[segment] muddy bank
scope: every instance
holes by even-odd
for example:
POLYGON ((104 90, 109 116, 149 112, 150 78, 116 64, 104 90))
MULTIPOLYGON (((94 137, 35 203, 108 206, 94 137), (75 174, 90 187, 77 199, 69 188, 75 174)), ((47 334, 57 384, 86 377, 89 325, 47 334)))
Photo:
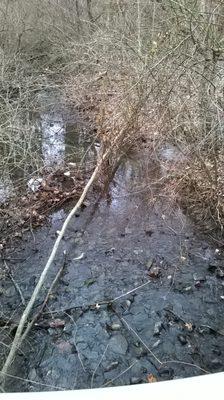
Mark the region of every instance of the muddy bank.
MULTIPOLYGON (((170 155, 170 151, 160 155, 160 164, 147 149, 128 158, 120 167, 110 187, 110 201, 103 199, 94 205, 94 198, 89 197, 89 203, 71 222, 41 296, 36 303, 35 313, 59 268, 65 263, 62 275, 54 289, 42 316, 23 345, 10 372, 15 378, 8 378, 7 391, 31 391, 57 389, 72 389, 131 384, 156 380, 173 379, 224 370, 223 315, 224 290, 223 279, 223 252, 222 247, 212 245, 207 238, 198 234, 197 229, 185 216, 180 209, 173 205, 168 197, 164 197, 161 185, 164 174, 163 163, 177 162, 170 155), (68 256, 64 260, 64 250, 68 256)), ((18 284, 26 301, 28 300, 47 258, 67 212, 65 208, 52 215, 45 226, 25 235, 22 241, 4 252, 2 260, 1 301, 1 360, 5 358, 10 342, 10 328, 18 319, 22 311, 21 297, 4 269, 4 259, 10 268, 14 279, 18 284)))

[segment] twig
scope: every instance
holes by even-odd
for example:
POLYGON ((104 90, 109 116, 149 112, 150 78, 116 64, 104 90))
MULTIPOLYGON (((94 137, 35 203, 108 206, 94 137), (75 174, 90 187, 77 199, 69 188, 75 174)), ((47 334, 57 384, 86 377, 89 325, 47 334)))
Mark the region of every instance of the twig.
POLYGON ((147 350, 160 365, 161 365, 163 364, 162 360, 161 362, 148 346, 143 340, 137 333, 129 324, 123 317, 119 316, 119 314, 115 311, 118 316, 123 323, 128 329, 129 330, 134 334, 147 350))
POLYGON ((76 322, 75 322, 73 317, 66 313, 66 314, 72 321, 76 328, 74 337, 73 342, 74 345, 77 353, 78 358, 82 367, 83 371, 86 372, 86 370, 81 357, 76 341, 77 330, 77 326, 76 322))
POLYGON ((132 363, 132 364, 118 375, 114 378, 106 382, 103 386, 104 387, 108 386, 109 385, 116 380, 122 376, 128 371, 137 363, 140 361, 136 360, 132 363))
MULTIPOLYGON (((117 297, 110 301, 110 303, 112 303, 123 297, 124 297, 136 291, 149 284, 150 283, 152 282, 149 279, 148 281, 141 285, 121 295, 117 297)), ((99 302, 98 304, 100 304, 99 302)))
POLYGON ((107 351, 109 344, 107 344, 107 345, 99 361, 99 362, 96 367, 92 375, 91 380, 91 390, 93 387, 93 383, 96 372, 100 365, 107 351))
POLYGON ((70 310, 74 309, 85 308, 90 308, 92 307, 97 308, 98 306, 105 305, 111 305, 116 301, 134 292, 151 283, 151 281, 149 280, 143 284, 125 293, 124 293, 113 299, 107 300, 98 301, 95 303, 84 305, 74 305, 69 307, 65 309, 55 310, 51 311, 47 311, 45 314, 57 313, 70 311, 70 310))
POLYGON ((7 273, 16 289, 21 299, 22 304, 25 306, 25 300, 21 290, 19 286, 15 280, 10 269, 5 260, 4 261, 5 268, 7 272, 7 273))
MULTIPOLYGON (((6 373, 4 375, 11 378, 23 381, 24 382, 31 383, 37 385, 44 386, 42 387, 47 387, 53 389, 59 390, 63 390, 63 391, 67 389, 64 387, 57 386, 46 384, 36 381, 24 378, 10 374, 6 373)), ((1 387, 0 389, 2 389, 1 387)))
POLYGON ((193 367, 202 371, 203 372, 207 373, 207 374, 211 373, 210 371, 206 370, 205 369, 201 367, 196 364, 183 361, 173 360, 168 361, 170 360, 166 361, 165 360, 162 364, 174 363, 175 364, 180 364, 193 367))

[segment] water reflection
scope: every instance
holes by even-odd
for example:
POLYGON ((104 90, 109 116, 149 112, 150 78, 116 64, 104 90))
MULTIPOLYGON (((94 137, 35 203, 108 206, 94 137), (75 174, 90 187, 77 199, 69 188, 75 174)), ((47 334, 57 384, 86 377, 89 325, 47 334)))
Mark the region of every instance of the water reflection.
MULTIPOLYGON (((89 126, 71 109, 61 102, 59 93, 51 92, 43 92, 38 95, 39 112, 29 117, 34 121, 32 126, 37 134, 36 152, 39 165, 41 160, 43 165, 48 169, 52 170, 63 167, 66 162, 80 163, 85 154, 91 163, 95 160, 96 152, 93 146, 88 152, 90 131, 89 126)), ((13 195, 13 186, 16 182, 18 177, 9 177, 6 173, 6 178, 0 177, 0 204, 8 200, 13 195)), ((30 188, 30 182, 37 181, 42 178, 36 173, 34 174, 31 167, 30 177, 26 177, 27 181, 23 182, 24 191, 30 188)), ((24 176, 20 176, 21 180, 24 179, 24 176)), ((25 160, 24 162, 30 163, 25 160)))
POLYGON ((51 114, 45 114, 41 116, 42 145, 42 152, 44 165, 47 167, 57 166, 58 167, 64 164, 65 158, 65 127, 63 119, 61 115, 57 115, 56 121, 51 114))
POLYGON ((6 201, 10 199, 10 198, 13 194, 13 185, 12 181, 9 176, 8 178, 7 175, 4 179, 0 179, 0 204, 2 204, 6 202, 6 201))

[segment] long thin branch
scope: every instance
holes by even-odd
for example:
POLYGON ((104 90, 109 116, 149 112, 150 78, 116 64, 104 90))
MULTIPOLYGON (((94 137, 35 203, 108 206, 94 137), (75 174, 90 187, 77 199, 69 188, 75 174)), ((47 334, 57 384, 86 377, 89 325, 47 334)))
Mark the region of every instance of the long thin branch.
POLYGON ((100 169, 104 161, 108 155, 111 148, 111 146, 104 154, 96 166, 80 197, 78 201, 67 217, 57 238, 47 262, 42 272, 38 282, 30 299, 23 313, 18 326, 10 351, 6 360, 0 373, 2 376, 0 377, 2 385, 4 384, 5 377, 9 368, 12 363, 16 353, 17 349, 21 344, 23 340, 21 340, 24 328, 33 306, 36 299, 44 283, 47 274, 54 260, 61 241, 64 235, 68 225, 74 215, 82 204, 100 169))
POLYGON ((64 268, 65 267, 66 259, 64 259, 64 261, 56 276, 53 281, 41 306, 37 313, 35 314, 33 318, 28 324, 21 338, 21 343, 23 342, 30 331, 35 322, 36 322, 42 313, 48 301, 49 297, 52 292, 53 289, 61 275, 64 268))

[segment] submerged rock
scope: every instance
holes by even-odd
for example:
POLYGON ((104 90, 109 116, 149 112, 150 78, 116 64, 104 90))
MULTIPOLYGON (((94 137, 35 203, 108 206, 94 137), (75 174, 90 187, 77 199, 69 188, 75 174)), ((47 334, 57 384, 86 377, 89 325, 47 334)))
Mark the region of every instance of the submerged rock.
POLYGON ((163 325, 161 321, 157 321, 159 322, 156 322, 154 327, 154 331, 153 335, 155 336, 159 335, 163 327, 163 325))
POLYGON ((178 333, 177 337, 179 341, 182 345, 186 345, 188 341, 187 342, 187 337, 185 335, 179 334, 178 333))
POLYGON ((117 335, 112 337, 109 342, 109 349, 115 353, 118 354, 125 355, 127 351, 128 347, 128 343, 124 336, 123 336, 120 334, 117 335))
POLYGON ((108 372, 116 368, 118 368, 116 367, 120 364, 119 363, 118 361, 115 361, 105 367, 104 371, 107 372, 108 372))

